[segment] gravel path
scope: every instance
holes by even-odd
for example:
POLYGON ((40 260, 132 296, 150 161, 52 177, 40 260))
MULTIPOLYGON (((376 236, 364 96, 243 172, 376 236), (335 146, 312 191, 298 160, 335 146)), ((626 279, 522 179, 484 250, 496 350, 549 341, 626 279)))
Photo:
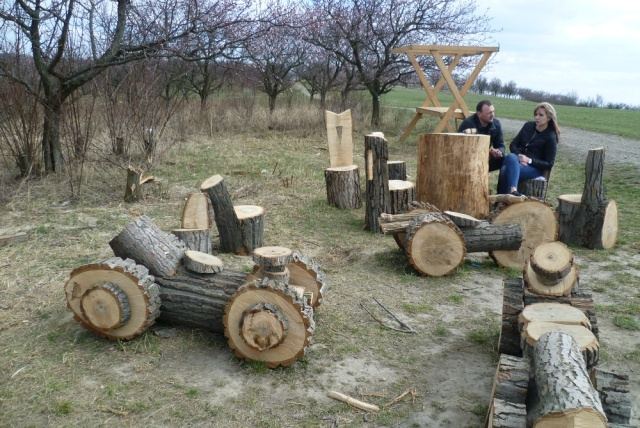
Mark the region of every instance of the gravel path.
MULTIPOLYGON (((607 134, 602 134, 564 126, 560 125, 561 132, 559 145, 561 151, 564 147, 564 152, 576 157, 576 161, 585 162, 588 150, 603 147, 605 148, 605 162, 630 164, 640 166, 640 140, 635 140, 607 134)), ((506 135, 505 142, 507 149, 512 139, 519 131, 525 122, 521 120, 499 118, 503 128, 503 131, 506 135)))

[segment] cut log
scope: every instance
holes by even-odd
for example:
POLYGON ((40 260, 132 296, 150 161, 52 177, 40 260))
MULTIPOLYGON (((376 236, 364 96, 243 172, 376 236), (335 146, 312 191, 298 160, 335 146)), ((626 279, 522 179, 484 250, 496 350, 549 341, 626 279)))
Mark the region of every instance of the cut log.
POLYGON ((396 180, 407 181, 407 174, 406 165, 405 161, 387 161, 389 176, 389 180, 396 180))
POLYGON ((593 385, 598 392, 606 416, 610 424, 618 424, 626 426, 630 423, 631 415, 631 395, 629 387, 629 376, 603 370, 599 368, 595 368, 590 372, 590 377, 593 385))
POLYGON ((484 221, 474 217, 461 213, 450 211, 444 211, 444 214, 448 216, 458 227, 474 227, 479 225, 484 221))
POLYGON ((123 230, 109 242, 115 256, 125 259, 129 258, 146 267, 150 273, 156 276, 170 276, 174 274, 183 257, 185 246, 175 235, 161 231, 147 215, 142 215, 123 230))
POLYGON ((246 273, 224 270, 215 274, 199 274, 180 267, 173 277, 157 277, 156 281, 160 288, 161 314, 157 321, 202 329, 220 334, 224 333, 223 317, 225 307, 238 290, 245 282, 247 277, 246 273))
POLYGON ((489 212, 488 196, 489 192, 489 177, 488 164, 490 140, 488 135, 447 134, 421 134, 419 138, 416 189, 416 200, 428 202, 443 210, 459 212, 481 219, 485 218, 489 212))
POLYGON ((415 201, 415 187, 414 183, 408 181, 394 180, 389 180, 389 188, 390 196, 389 201, 391 214, 396 214, 408 212, 410 202, 415 201))
POLYGON ((533 321, 526 324, 521 332, 522 340, 522 347, 526 355, 529 355, 540 339, 544 334, 553 331, 559 331, 571 335, 577 344, 582 354, 587 368, 591 368, 597 364, 599 357, 599 344, 597 339, 593 333, 586 327, 579 325, 568 325, 542 321, 533 321))
POLYGON ((365 221, 363 229, 374 232, 380 232, 380 227, 378 220, 381 213, 390 213, 390 202, 388 170, 387 162, 388 160, 388 142, 382 137, 368 134, 365 138, 365 168, 366 172, 365 213, 365 221))
POLYGON ((225 332, 230 348, 235 350, 235 355, 248 361, 262 361, 267 367, 290 366, 298 358, 303 357, 310 342, 315 326, 313 320, 313 310, 292 290, 284 283, 263 278, 243 285, 225 307, 225 315, 223 321, 225 332))
POLYGON ((68 307, 74 314, 74 318, 86 329, 92 331, 98 336, 111 340, 129 340, 141 334, 154 323, 160 313, 160 291, 146 267, 137 264, 131 259, 110 258, 106 260, 82 266, 73 270, 64 288, 68 307))
POLYGON ((525 404, 529 380, 529 375, 530 369, 528 360, 510 355, 502 354, 500 357, 494 380, 489 409, 485 423, 485 427, 524 427, 526 423, 526 408, 525 404))
MULTIPOLYGON (((305 291, 302 293, 309 298, 308 304, 315 309, 322 304, 327 291, 327 286, 324 273, 319 265, 317 264, 307 256, 299 253, 297 251, 293 251, 290 261, 285 264, 286 269, 289 274, 289 287, 302 287, 305 291)), ((256 264, 253 269, 253 272, 247 278, 247 282, 263 278, 262 265, 256 264)))
POLYGON ((407 229, 405 241, 405 248, 410 263, 419 273, 429 276, 443 276, 451 273, 463 263, 466 254, 464 237, 456 225, 441 213, 429 213, 417 217, 407 229))
POLYGON ((188 196, 182 211, 181 222, 181 229, 210 229, 212 225, 211 210, 211 203, 207 195, 201 192, 194 192, 188 196))
POLYGON ((543 202, 547 201, 546 200, 546 196, 548 188, 548 181, 545 179, 539 179, 531 179, 521 180, 518 182, 517 191, 520 193, 529 197, 535 198, 543 202))
POLYGON ((191 250, 185 251, 183 260, 185 268, 193 272, 205 274, 217 273, 223 271, 223 263, 219 258, 209 254, 191 250))
POLYGON ((362 206, 359 168, 357 165, 351 165, 347 166, 325 168, 325 178, 327 197, 329 205, 344 209, 358 209, 362 206))
POLYGON ((211 233, 210 229, 175 229, 171 232, 185 244, 186 248, 190 250, 211 254, 213 250, 212 246, 211 233))
POLYGON ((603 179, 604 173, 604 148, 588 150, 585 168, 585 182, 582 195, 562 195, 558 198, 559 204, 557 209, 560 227, 559 240, 568 244, 575 244, 594 249, 608 249, 614 246, 617 238, 618 228, 618 210, 616 202, 605 198, 603 179))
POLYGON ((213 207, 215 215, 215 220, 219 235, 221 252, 229 252, 241 255, 251 254, 254 249, 263 245, 264 235, 264 211, 262 207, 251 205, 239 205, 234 207, 223 177, 219 175, 215 175, 201 183, 200 190, 208 195, 213 207))
POLYGON ((525 262, 525 266, 523 270, 523 277, 529 291, 536 294, 545 295, 553 295, 557 296, 568 295, 579 279, 578 266, 573 263, 573 254, 562 242, 552 242, 539 245, 534 251, 531 257, 525 262))
POLYGON ((600 427, 605 428, 607 424, 603 409, 597 392, 592 386, 579 348, 572 335, 559 331, 550 331, 540 337, 532 356, 531 362, 533 373, 533 383, 530 388, 527 407, 528 411, 527 418, 528 426, 539 428, 566 427, 600 427))
POLYGON ((568 325, 575 325, 585 327, 591 330, 591 325, 588 317, 583 311, 568 304, 554 303, 549 303, 542 302, 526 306, 519 315, 519 323, 521 331, 529 322, 540 321, 568 325))
POLYGON ((517 196, 509 194, 497 194, 488 196, 488 201, 492 203, 511 204, 524 202, 530 199, 525 196, 517 196))
POLYGON ((555 212, 550 205, 534 199, 530 199, 520 203, 503 206, 498 212, 493 213, 489 220, 493 225, 520 224, 522 231, 522 243, 518 250, 501 250, 491 251, 490 255, 499 266, 522 270, 526 261, 538 245, 556 240, 558 231, 558 225, 555 212))
POLYGON ((498 352, 501 354, 506 354, 514 356, 521 357, 522 353, 520 331, 518 322, 519 316, 524 307, 523 297, 524 285, 522 278, 515 278, 513 279, 505 279, 503 282, 503 299, 502 314, 501 331, 499 339, 498 352))

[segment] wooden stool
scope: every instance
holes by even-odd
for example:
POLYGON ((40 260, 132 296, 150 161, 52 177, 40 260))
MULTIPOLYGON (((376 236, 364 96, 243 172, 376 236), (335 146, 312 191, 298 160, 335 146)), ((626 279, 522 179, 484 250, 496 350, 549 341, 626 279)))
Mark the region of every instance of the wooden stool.
POLYGON ((536 198, 542 201, 542 202, 546 202, 546 196, 549 182, 550 178, 550 170, 544 170, 541 176, 533 179, 522 180, 518 182, 518 192, 527 196, 536 198))
POLYGON ((230 195, 227 190, 225 182, 221 175, 215 175, 201 183, 200 190, 208 195, 211 201, 215 215, 215 220, 220 239, 220 252, 230 252, 240 255, 247 255, 252 253, 254 249, 262 246, 264 238, 264 210, 261 206, 249 205, 243 205, 233 206, 230 195))

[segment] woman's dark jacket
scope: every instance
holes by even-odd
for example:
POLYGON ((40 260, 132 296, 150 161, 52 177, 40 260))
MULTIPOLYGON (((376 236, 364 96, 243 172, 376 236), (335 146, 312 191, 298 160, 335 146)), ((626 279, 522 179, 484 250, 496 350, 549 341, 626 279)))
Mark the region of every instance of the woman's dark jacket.
POLYGON ((510 145, 510 153, 523 154, 532 159, 531 165, 541 171, 546 170, 551 170, 555 161, 557 149, 557 134, 550 125, 544 131, 540 132, 536 130, 534 121, 530 121, 525 123, 515 138, 510 145))

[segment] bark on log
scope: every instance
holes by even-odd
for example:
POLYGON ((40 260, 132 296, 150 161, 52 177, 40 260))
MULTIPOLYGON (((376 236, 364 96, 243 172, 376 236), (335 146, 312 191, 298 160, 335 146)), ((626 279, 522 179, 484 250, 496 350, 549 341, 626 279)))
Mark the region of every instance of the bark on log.
POLYGON ((390 213, 390 202, 389 187, 388 168, 387 164, 388 158, 388 145, 386 140, 382 137, 371 135, 365 136, 365 168, 366 172, 365 213, 365 222, 363 229, 374 232, 380 232, 380 226, 378 220, 381 213, 390 213))
POLYGON ((557 240, 558 226, 555 210, 548 204, 534 199, 530 199, 523 202, 504 206, 500 211, 492 214, 488 221, 495 225, 501 225, 517 223, 522 227, 522 243, 519 249, 507 251, 501 250, 493 251, 489 254, 499 266, 522 270, 526 261, 538 245, 557 240))
POLYGON ((517 427, 521 428, 526 426, 526 398, 529 380, 530 369, 528 360, 510 355, 502 354, 500 357, 494 380, 489 409, 485 423, 485 427, 507 427, 512 428, 517 427))
POLYGON ((578 266, 573 263, 573 255, 570 249, 564 244, 560 242, 552 242, 542 244, 535 248, 531 256, 526 262, 523 272, 523 276, 528 290, 535 294, 560 296, 569 294, 571 290, 579 279, 578 266))
POLYGON ((593 385, 598 392, 604 411, 610 424, 628 425, 631 417, 631 395, 629 387, 629 376, 603 370, 599 368, 594 368, 590 374, 591 380, 593 385))
POLYGON ((405 248, 410 263, 419 273, 429 276, 443 276, 451 273, 463 263, 466 254, 464 237, 456 225, 441 213, 429 213, 417 217, 407 229, 405 241, 405 248))
POLYGON ((543 335, 552 331, 558 331, 566 333, 572 336, 580 350, 583 356, 584 363, 589 369, 597 364, 599 357, 599 344, 597 339, 593 333, 587 328, 583 326, 559 324, 550 322, 538 321, 533 321, 526 324, 521 333, 523 353, 529 356, 543 335))
POLYGON ((489 156, 489 136, 479 135, 455 134, 421 134, 419 138, 416 195, 417 200, 431 203, 442 210, 455 211, 470 215, 477 218, 485 218, 489 212, 489 204, 487 198, 489 194, 489 177, 487 160, 489 156))
POLYGON ((558 213, 560 226, 559 239, 568 244, 572 243, 590 248, 605 249, 612 248, 617 238, 618 228, 618 211, 616 202, 605 198, 603 179, 604 171, 604 148, 588 150, 585 168, 585 182, 583 192, 578 202, 577 195, 563 195, 559 197, 558 213))
POLYGON ((405 161, 389 161, 387 162, 389 174, 389 180, 394 180, 407 181, 407 176, 406 165, 405 161))
POLYGON ((219 175, 214 175, 203 182, 199 189, 208 195, 213 207, 215 215, 215 220, 219 235, 221 252, 229 252, 241 255, 248 255, 256 248, 262 246, 264 238, 264 211, 261 207, 252 205, 239 205, 234 207, 223 177, 219 175))
POLYGON ((458 227, 474 227, 480 225, 483 221, 474 217, 461 213, 450 211, 444 211, 444 214, 448 216, 458 227))
POLYGON ((173 277, 159 277, 155 279, 159 286, 161 305, 160 309, 161 313, 158 321, 198 328, 213 332, 222 334, 224 330, 223 319, 225 307, 241 286, 246 282, 247 274, 226 270, 213 274, 199 274, 180 267, 173 277))
POLYGON ((530 388, 528 399, 528 425, 538 428, 557 427, 607 427, 606 418, 597 392, 592 386, 579 348, 572 336, 560 331, 550 331, 540 337, 532 356, 533 384, 530 388))
POLYGON ((548 188, 548 181, 540 179, 528 179, 519 181, 517 188, 518 192, 529 197, 535 198, 543 202, 547 201, 546 200, 546 196, 548 188))
POLYGON ((92 331, 98 336, 111 340, 128 340, 142 334, 160 315, 160 290, 146 267, 138 264, 130 259, 124 260, 117 257, 79 267, 73 270, 64 288, 68 307, 74 314, 74 318, 86 329, 92 331))
POLYGON ((520 278, 506 279, 503 282, 503 298, 502 315, 501 330, 498 349, 499 353, 504 354, 521 357, 522 353, 520 331, 518 321, 519 316, 524 307, 523 297, 524 287, 524 281, 520 278))
POLYGON ((313 317, 313 309, 309 306, 292 290, 284 283, 263 278, 246 284, 240 288, 226 306, 223 321, 225 332, 230 348, 235 350, 235 355, 248 361, 262 361, 267 367, 290 366, 298 358, 304 356, 315 328, 313 317))
POLYGON ((181 229, 210 229, 212 225, 211 209, 212 211, 211 203, 207 195, 201 192, 194 192, 188 196, 182 211, 181 222, 181 229))
POLYGON ((190 250, 211 254, 213 252, 211 235, 211 231, 208 229, 175 229, 171 232, 186 245, 184 246, 190 250))
POLYGON ((390 206, 389 211, 390 214, 395 214, 404 213, 408 211, 411 202, 415 200, 415 187, 414 183, 398 180, 389 180, 389 193, 390 191, 389 202, 390 206))
POLYGON ((360 208, 362 204, 359 169, 357 165, 351 165, 349 166, 326 168, 324 173, 326 186, 327 197, 329 205, 344 209, 356 209, 360 208))
POLYGON ((512 403, 499 399, 495 399, 489 415, 490 418, 488 428, 526 428, 526 408, 525 404, 512 403))
POLYGON ((155 276, 172 276, 181 262, 186 246, 175 235, 161 231, 147 215, 142 215, 123 230, 109 242, 115 256, 125 259, 129 258, 146 267, 155 276))

